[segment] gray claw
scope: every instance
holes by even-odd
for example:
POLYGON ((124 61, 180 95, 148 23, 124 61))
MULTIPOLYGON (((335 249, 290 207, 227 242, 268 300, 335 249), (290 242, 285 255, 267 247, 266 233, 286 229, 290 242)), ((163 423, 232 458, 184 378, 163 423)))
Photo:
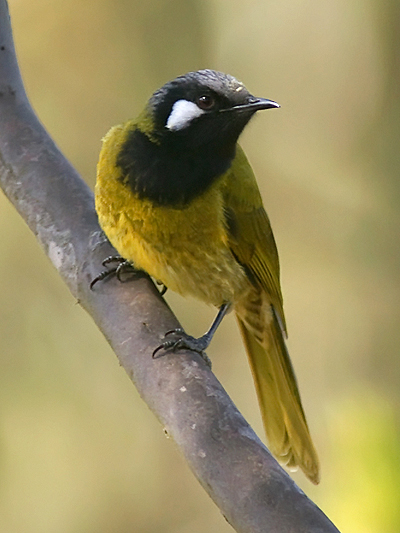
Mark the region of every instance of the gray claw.
POLYGON ((205 353, 204 350, 208 347, 209 339, 204 336, 199 338, 195 338, 184 333, 183 328, 177 328, 177 329, 168 331, 163 338, 165 339, 153 352, 152 357, 154 358, 157 353, 162 350, 166 351, 171 349, 173 351, 181 349, 186 349, 197 352, 203 359, 207 365, 211 368, 211 361, 205 353), (177 338, 173 339, 167 339, 165 338, 170 335, 177 335, 177 338))

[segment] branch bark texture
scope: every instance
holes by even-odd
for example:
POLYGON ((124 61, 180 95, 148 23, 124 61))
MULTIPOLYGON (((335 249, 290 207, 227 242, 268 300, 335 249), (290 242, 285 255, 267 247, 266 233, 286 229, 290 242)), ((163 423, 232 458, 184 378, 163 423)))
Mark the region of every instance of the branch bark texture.
POLYGON ((152 354, 166 331, 180 326, 150 280, 144 276, 129 284, 120 284, 115 280, 97 285, 91 292, 88 285, 101 268, 101 261, 114 252, 98 227, 92 192, 58 149, 35 115, 26 96, 14 51, 7 1, 0 0, 0 184, 5 193, 27 223, 73 294, 92 317, 115 351, 121 364, 137 387, 141 395, 179 446, 195 475, 235 530, 241 533, 338 533, 337 529, 314 503, 310 501, 278 464, 241 415, 211 371, 197 354, 185 351, 153 359, 152 354))

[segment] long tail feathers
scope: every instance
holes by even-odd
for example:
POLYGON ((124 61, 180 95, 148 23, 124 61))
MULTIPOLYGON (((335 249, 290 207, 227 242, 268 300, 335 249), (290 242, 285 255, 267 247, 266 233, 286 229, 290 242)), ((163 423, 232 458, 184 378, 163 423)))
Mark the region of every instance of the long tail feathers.
POLYGON ((277 316, 273 308, 269 303, 260 301, 262 296, 258 295, 258 312, 254 313, 254 301, 236 307, 236 315, 245 344, 255 383, 265 429, 271 451, 277 458, 281 462, 289 467, 299 466, 310 480, 317 485, 319 481, 319 461, 309 431, 302 406, 295 376, 283 336, 282 330, 277 316))

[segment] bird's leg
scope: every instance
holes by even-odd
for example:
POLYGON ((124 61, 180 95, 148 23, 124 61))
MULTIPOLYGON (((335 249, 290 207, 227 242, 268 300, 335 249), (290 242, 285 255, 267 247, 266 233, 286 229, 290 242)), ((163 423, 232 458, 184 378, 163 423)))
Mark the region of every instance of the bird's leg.
POLYGON ((121 277, 123 273, 135 274, 137 271, 134 267, 132 263, 120 256, 110 256, 102 261, 102 266, 107 267, 111 264, 117 264, 99 273, 90 283, 90 289, 93 289, 94 285, 99 281, 106 279, 110 277, 116 276, 119 281, 122 282, 130 280, 132 278, 124 279, 121 277))
POLYGON ((216 331, 222 320, 230 308, 231 304, 227 303, 221 306, 214 320, 209 329, 205 334, 198 338, 195 338, 186 334, 181 327, 167 332, 164 337, 164 341, 153 351, 153 359, 160 350, 170 350, 175 351, 181 349, 188 349, 198 352, 204 359, 209 366, 211 366, 210 359, 203 353, 208 347, 216 331), (175 336, 172 338, 169 336, 175 336))

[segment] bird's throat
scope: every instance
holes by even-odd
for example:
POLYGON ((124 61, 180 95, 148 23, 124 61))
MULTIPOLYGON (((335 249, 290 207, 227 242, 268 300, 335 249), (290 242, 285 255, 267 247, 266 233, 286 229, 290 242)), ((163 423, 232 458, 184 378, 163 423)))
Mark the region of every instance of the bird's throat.
POLYGON ((156 204, 180 208, 184 206, 203 193, 222 175, 228 170, 235 155, 235 145, 222 147, 220 146, 204 145, 198 148, 188 147, 180 139, 163 141, 157 144, 137 128, 129 130, 125 141, 117 157, 117 166, 120 167, 122 180, 128 186, 140 197, 149 199, 156 204))

